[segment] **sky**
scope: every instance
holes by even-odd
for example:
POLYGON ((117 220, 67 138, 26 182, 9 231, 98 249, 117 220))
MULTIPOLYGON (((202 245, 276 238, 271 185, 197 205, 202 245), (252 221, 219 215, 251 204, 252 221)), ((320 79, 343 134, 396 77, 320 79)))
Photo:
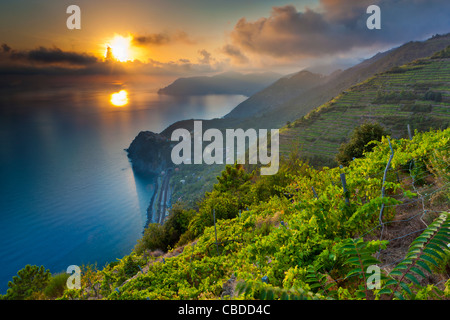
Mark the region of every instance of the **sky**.
POLYGON ((287 74, 307 68, 329 72, 336 68, 350 66, 377 53, 413 40, 424 40, 435 34, 450 33, 450 0, 299 0, 295 1, 261 0, 95 0, 66 1, 58 0, 22 0, 8 1, 0 0, 0 73, 27 74, 31 73, 94 74, 138 72, 153 75, 192 76, 234 70, 244 72, 272 71, 287 74), (69 5, 78 5, 81 10, 81 30, 69 30, 65 24, 70 15, 65 12, 69 5), (370 15, 366 11, 367 7, 374 4, 381 8, 381 29, 369 30, 365 24, 370 15), (122 61, 118 63, 119 50, 124 41, 127 52, 122 61), (110 59, 105 59, 108 46, 113 49, 110 59))

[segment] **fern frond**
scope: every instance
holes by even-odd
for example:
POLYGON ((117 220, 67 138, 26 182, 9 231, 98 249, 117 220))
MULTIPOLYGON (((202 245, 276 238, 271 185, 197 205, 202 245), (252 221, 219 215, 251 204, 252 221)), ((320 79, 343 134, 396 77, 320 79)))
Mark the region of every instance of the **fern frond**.
POLYGON ((329 295, 330 293, 330 288, 337 285, 334 281, 329 283, 327 283, 327 277, 326 275, 319 272, 311 265, 310 264, 307 268, 307 272, 306 281, 309 285, 311 289, 317 288, 318 289, 322 289, 321 294, 325 295, 329 295))
POLYGON ((439 267, 439 262, 444 258, 438 253, 445 253, 444 249, 446 249, 450 240, 450 216, 447 212, 435 219, 411 244, 405 257, 388 275, 393 279, 388 281, 386 285, 395 285, 395 287, 391 292, 391 299, 395 296, 401 299, 405 297, 397 290, 401 287, 410 297, 414 295, 411 290, 404 280, 407 279, 413 283, 420 286, 419 277, 426 278, 424 273, 419 267, 432 274, 429 264, 439 267), (394 276, 399 276, 399 280, 392 278, 394 276))
POLYGON ((343 254, 347 257, 344 264, 353 267, 347 274, 345 278, 349 278, 355 276, 363 280, 363 285, 356 293, 357 298, 369 298, 369 291, 366 276, 366 271, 369 266, 380 264, 380 261, 373 257, 372 255, 379 247, 387 244, 387 241, 377 241, 365 242, 361 239, 347 239, 341 248, 343 254))
POLYGON ((254 293, 254 298, 261 300, 310 300, 331 299, 320 294, 307 291, 301 288, 295 288, 287 289, 265 285, 258 283, 252 283, 241 281, 236 286, 236 291, 238 295, 243 294, 248 295, 254 293))
POLYGON ((362 271, 367 266, 380 263, 379 261, 372 256, 374 250, 370 250, 367 242, 365 242, 361 239, 356 240, 352 239, 348 239, 343 247, 343 253, 348 256, 344 263, 345 264, 359 267, 362 271))

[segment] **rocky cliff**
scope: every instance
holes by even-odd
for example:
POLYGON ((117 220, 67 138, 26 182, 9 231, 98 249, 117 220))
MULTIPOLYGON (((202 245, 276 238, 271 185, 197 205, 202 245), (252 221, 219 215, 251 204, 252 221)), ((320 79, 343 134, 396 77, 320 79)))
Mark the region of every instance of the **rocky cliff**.
POLYGON ((172 165, 171 158, 171 146, 172 142, 166 136, 148 131, 141 131, 138 135, 132 142, 129 148, 126 150, 131 161, 133 168, 136 173, 145 175, 156 174, 158 175, 172 165))

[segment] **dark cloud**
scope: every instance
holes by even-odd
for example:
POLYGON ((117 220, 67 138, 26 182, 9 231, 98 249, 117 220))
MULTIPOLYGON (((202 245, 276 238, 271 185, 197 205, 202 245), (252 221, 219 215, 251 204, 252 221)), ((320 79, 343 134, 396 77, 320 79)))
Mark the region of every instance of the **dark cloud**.
POLYGON ((152 45, 157 46, 171 44, 169 43, 181 42, 189 44, 194 44, 195 42, 189 36, 185 31, 179 31, 172 34, 166 33, 156 33, 144 35, 133 35, 133 44, 137 46, 143 46, 152 45))
POLYGON ((40 47, 36 49, 27 51, 21 51, 13 49, 6 44, 0 45, 0 75, 34 75, 38 74, 53 75, 98 75, 131 74, 166 75, 185 76, 193 73, 200 74, 222 71, 223 66, 215 62, 210 53, 205 50, 199 51, 201 58, 198 63, 194 63, 187 59, 182 58, 175 61, 166 62, 162 62, 150 59, 145 63, 138 60, 124 63, 113 61, 107 59, 103 60, 84 53, 67 52, 57 48, 50 48, 40 47))
POLYGON ((315 57, 332 54, 347 52, 354 48, 363 48, 383 45, 398 44, 412 40, 420 40, 426 38, 435 33, 446 33, 450 31, 450 0, 362 0, 358 1, 348 0, 320 0, 320 6, 316 11, 307 8, 300 12, 292 5, 273 7, 269 17, 264 17, 254 21, 249 21, 245 18, 240 19, 235 26, 230 35, 232 46, 224 49, 231 54, 235 53, 243 56, 248 53, 269 56, 278 58, 307 57, 315 57), (367 6, 377 4, 381 9, 381 30, 369 30, 365 24, 369 16, 366 12, 367 6))
POLYGON ((336 24, 340 24, 345 25, 350 27, 356 25, 358 20, 360 20, 362 13, 365 13, 368 6, 374 4, 378 5, 380 1, 378 0, 360 0, 356 1, 352 0, 320 0, 320 4, 322 8, 323 14, 325 19, 331 23, 336 24))
POLYGON ((212 62, 212 58, 211 53, 204 49, 200 50, 197 52, 200 54, 201 58, 199 59, 199 63, 204 64, 210 64, 212 62))
POLYGON ((2 51, 7 53, 8 52, 11 50, 11 46, 10 48, 7 44, 2 44, 1 49, 2 47, 2 51))
POLYGON ((148 45, 161 45, 169 43, 171 39, 168 34, 162 33, 154 33, 156 34, 152 34, 144 36, 134 36, 133 38, 133 42, 134 44, 139 46, 148 45))
POLYGON ((8 46, 9 50, 8 51, 3 50, 10 53, 10 60, 19 60, 33 63, 44 64, 62 64, 78 66, 84 66, 93 64, 97 62, 97 58, 93 56, 84 53, 80 53, 70 52, 64 51, 58 48, 50 48, 40 47, 36 49, 28 51, 18 51, 12 50, 8 46))

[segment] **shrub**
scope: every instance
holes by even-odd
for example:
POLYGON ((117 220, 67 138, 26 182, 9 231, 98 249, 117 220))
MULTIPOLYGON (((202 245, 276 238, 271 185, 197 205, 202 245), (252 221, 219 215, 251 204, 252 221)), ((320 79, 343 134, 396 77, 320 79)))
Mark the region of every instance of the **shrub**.
POLYGON ((38 292, 42 292, 47 285, 50 279, 51 275, 49 270, 45 270, 44 266, 39 267, 35 265, 26 265, 25 268, 18 271, 17 276, 13 276, 13 280, 8 283, 9 288, 4 298, 8 300, 23 300, 32 299, 33 293, 38 292))
POLYGON ((181 235, 187 231, 190 221, 196 212, 193 210, 186 210, 182 204, 176 203, 171 209, 167 221, 162 225, 158 223, 151 223, 145 228, 143 237, 139 239, 137 244, 134 249, 136 253, 140 254, 147 250, 155 250, 159 249, 165 251, 167 251, 169 247, 173 247, 180 239, 181 235))
POLYGON ((441 92, 437 92, 431 91, 430 90, 426 92, 424 96, 424 100, 439 102, 443 101, 442 100, 442 96, 441 92))
POLYGON ((182 234, 186 232, 188 228, 189 223, 192 218, 196 213, 196 210, 186 210, 182 204, 176 203, 172 208, 169 216, 163 227, 164 231, 164 239, 166 247, 173 247, 179 240, 182 234))
POLYGON ((166 246, 164 240, 164 229, 162 225, 158 223, 151 223, 145 228, 144 233, 141 239, 138 239, 138 242, 133 250, 138 254, 142 254, 145 250, 154 250, 158 249, 165 250, 166 246))
POLYGON ((440 51, 435 53, 431 58, 432 59, 437 59, 450 58, 450 46, 447 46, 446 48, 440 51))
POLYGON ((47 285, 44 291, 45 296, 49 298, 56 298, 62 296, 66 287, 67 279, 68 279, 70 275, 66 273, 61 273, 53 276, 52 276, 47 285))
POLYGON ((352 134, 351 138, 349 142, 341 144, 336 159, 340 165, 348 165, 350 161, 354 158, 359 158, 363 157, 364 153, 372 151, 374 145, 368 142, 375 141, 381 141, 382 137, 387 135, 388 133, 382 126, 377 123, 370 123, 366 122, 360 126, 355 128, 352 134))

